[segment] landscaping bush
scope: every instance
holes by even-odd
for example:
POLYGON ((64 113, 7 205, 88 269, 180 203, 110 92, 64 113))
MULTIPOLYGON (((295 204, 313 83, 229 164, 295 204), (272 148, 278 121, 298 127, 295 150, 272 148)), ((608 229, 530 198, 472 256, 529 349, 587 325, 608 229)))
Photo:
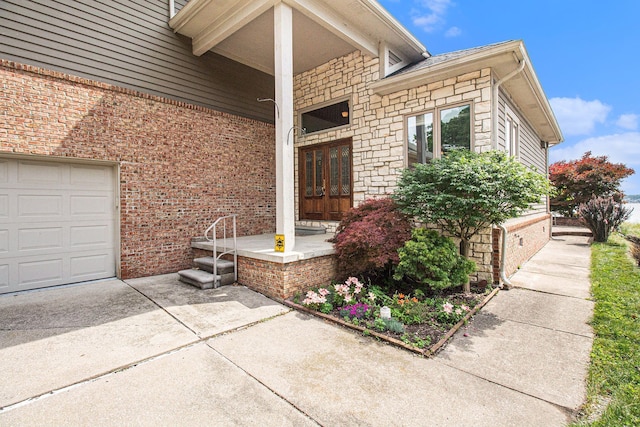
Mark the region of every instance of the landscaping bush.
POLYGON ((581 204, 579 208, 579 214, 585 221, 593 234, 594 241, 599 242, 607 242, 611 231, 615 230, 631 215, 631 210, 623 207, 621 203, 616 202, 613 197, 594 197, 586 203, 581 204))
POLYGON ((475 270, 475 263, 458 254, 458 250, 452 240, 433 230, 420 228, 413 230, 411 239, 407 241, 403 247, 399 249, 399 262, 395 269, 394 279, 400 280, 404 277, 414 282, 419 286, 436 292, 447 288, 463 284, 468 281, 468 275, 475 270))
POLYGON ((338 275, 340 280, 349 276, 369 276, 391 271, 391 266, 399 260, 397 251, 411 237, 411 225, 408 217, 398 210, 394 201, 389 198, 368 200, 347 212, 338 227, 336 235, 333 240, 338 260, 338 275))

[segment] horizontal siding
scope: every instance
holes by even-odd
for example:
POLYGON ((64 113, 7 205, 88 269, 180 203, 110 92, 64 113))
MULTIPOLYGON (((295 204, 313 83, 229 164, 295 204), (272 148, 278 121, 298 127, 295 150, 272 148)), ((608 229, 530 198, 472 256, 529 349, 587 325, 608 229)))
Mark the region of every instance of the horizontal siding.
MULTIPOLYGON (((3 0, 0 4, 0 56, 5 59, 37 66, 178 100, 264 121, 273 122, 273 106, 255 101, 257 97, 272 97, 274 92, 273 77, 208 51, 203 57, 195 57, 191 52, 190 39, 174 34, 168 25, 168 0, 105 0, 101 1, 47 0, 3 0)), ((184 4, 185 0, 176 3, 178 11, 184 4)))
MULTIPOLYGON (((542 174, 546 174, 546 161, 545 150, 540 147, 540 140, 533 129, 515 106, 506 99, 506 95, 500 91, 499 102, 499 111, 498 148, 505 151, 505 124, 506 110, 505 105, 509 104, 509 107, 518 118, 520 122, 519 131, 520 129, 518 150, 519 159, 524 165, 533 167, 542 174)), ((546 197, 543 197, 540 203, 533 205, 531 209, 524 214, 527 215, 542 213, 546 212, 546 197)))

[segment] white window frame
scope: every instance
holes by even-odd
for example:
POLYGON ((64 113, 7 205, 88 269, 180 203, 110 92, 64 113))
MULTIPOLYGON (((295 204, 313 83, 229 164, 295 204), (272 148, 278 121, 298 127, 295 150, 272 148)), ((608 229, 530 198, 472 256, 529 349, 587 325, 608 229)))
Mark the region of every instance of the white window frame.
POLYGON ((470 111, 470 136, 469 147, 471 151, 474 151, 474 105, 472 101, 443 105, 441 106, 406 115, 404 122, 405 135, 404 139, 405 155, 405 164, 408 168, 412 166, 409 162, 409 122, 410 118, 428 114, 432 114, 433 126, 433 158, 440 158, 442 154, 441 139, 441 115, 442 111, 458 107, 467 106, 468 104, 470 111))
POLYGON ((519 118, 509 106, 505 104, 505 132, 504 136, 505 146, 505 150, 508 155, 519 159, 520 124, 519 118))

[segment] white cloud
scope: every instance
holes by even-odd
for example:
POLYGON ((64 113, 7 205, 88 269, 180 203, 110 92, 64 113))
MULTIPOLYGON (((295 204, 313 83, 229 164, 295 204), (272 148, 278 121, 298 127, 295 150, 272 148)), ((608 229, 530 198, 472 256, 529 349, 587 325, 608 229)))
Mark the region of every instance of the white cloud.
POLYGON ((412 20, 413 24, 421 28, 425 31, 431 33, 441 28, 447 22, 444 18, 448 8, 454 4, 452 0, 421 0, 418 2, 420 5, 420 9, 412 9, 412 20))
POLYGON ((456 37, 460 35, 461 35, 462 32, 461 29, 455 26, 450 28, 445 32, 445 36, 448 37, 456 37))
POLYGON ((627 194, 640 194, 640 132, 627 132, 623 133, 589 138, 570 146, 566 146, 562 144, 550 150, 550 164, 562 160, 568 161, 580 159, 586 151, 591 151, 593 156, 607 156, 611 162, 625 164, 626 166, 634 169, 636 173, 622 182, 622 190, 627 194))
POLYGON ((621 128, 634 131, 638 129, 638 124, 639 116, 635 114, 623 114, 617 119, 616 125, 621 128))
POLYGON ((611 108, 609 105, 603 104, 600 100, 586 101, 578 97, 574 98, 552 98, 549 100, 558 121, 562 130, 565 135, 589 135, 594 131, 596 123, 604 123, 611 108))

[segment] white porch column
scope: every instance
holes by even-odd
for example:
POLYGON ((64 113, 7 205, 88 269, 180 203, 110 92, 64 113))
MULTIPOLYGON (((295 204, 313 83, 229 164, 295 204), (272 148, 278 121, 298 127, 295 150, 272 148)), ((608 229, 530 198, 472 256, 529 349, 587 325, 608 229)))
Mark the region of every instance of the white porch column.
POLYGON ((292 45, 292 7, 279 1, 274 7, 275 96, 279 111, 276 115, 276 233, 285 235, 285 252, 293 250, 295 243, 294 171, 294 164, 293 131, 288 139, 289 133, 293 126, 293 68, 292 45))

